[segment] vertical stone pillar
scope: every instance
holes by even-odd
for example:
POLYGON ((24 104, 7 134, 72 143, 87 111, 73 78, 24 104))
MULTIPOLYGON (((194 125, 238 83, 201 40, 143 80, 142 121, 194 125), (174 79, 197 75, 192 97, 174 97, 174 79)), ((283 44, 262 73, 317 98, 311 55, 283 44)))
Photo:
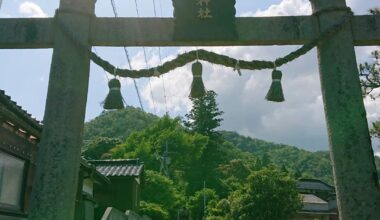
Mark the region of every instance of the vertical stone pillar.
MULTIPOLYGON (((84 49, 77 46, 63 33, 59 27, 55 28, 54 50, 52 60, 44 119, 44 126, 38 151, 36 174, 33 186, 31 205, 31 210, 29 219, 36 220, 73 220, 74 218, 76 193, 78 188, 78 174, 80 163, 80 156, 88 88, 90 59, 88 52, 84 49)), ((56 15, 75 35, 77 39, 90 48, 89 41, 90 22, 91 17, 94 13, 95 4, 95 0, 60 0, 60 7, 61 12, 56 15)))
MULTIPOLYGON (((318 53, 321 85, 328 131, 330 147, 330 153, 333 165, 334 178, 337 191, 338 205, 340 215, 340 219, 348 220, 371 219, 378 219, 380 215, 380 192, 374 160, 374 155, 371 144, 365 110, 362 97, 354 48, 351 26, 348 23, 341 31, 326 41, 318 45, 318 53)), ((319 17, 319 25, 320 31, 323 31, 335 23, 340 21, 345 12, 341 11, 331 11, 333 12, 322 13, 319 17)), ((314 12, 334 7, 346 7, 345 0, 311 0, 313 11, 314 12)))

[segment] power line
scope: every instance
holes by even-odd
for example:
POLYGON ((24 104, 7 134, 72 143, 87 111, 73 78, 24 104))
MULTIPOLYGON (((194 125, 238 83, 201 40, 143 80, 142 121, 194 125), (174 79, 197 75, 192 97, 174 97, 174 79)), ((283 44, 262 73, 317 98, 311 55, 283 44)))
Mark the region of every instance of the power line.
MULTIPOLYGON (((151 83, 151 79, 149 78, 148 80, 150 92, 151 97, 153 104, 153 106, 155 114, 157 114, 155 101, 154 99, 152 87, 151 83)), ((149 67, 147 56, 146 50, 145 47, 141 47, 143 48, 143 53, 146 66, 149 67)), ((140 13, 139 12, 137 0, 134 0, 135 4, 135 6, 137 17, 140 17, 140 13)))
MULTIPOLYGON (((137 83, 135 79, 133 79, 134 86, 137 94, 140 105, 142 111, 144 111, 144 110, 140 94, 139 89, 137 83)), ((124 48, 124 53, 130 69, 132 70, 132 67, 128 51, 126 47, 122 47, 124 48)), ((111 3, 113 11, 115 17, 118 17, 117 9, 114 0, 111 0, 111 3)))
POLYGON ((153 7, 155 18, 157 16, 156 9, 156 5, 155 0, 153 0, 153 7))
MULTIPOLYGON (((165 83, 165 79, 164 79, 165 77, 166 76, 162 75, 161 80, 162 80, 162 84, 164 93, 164 98, 166 114, 168 114, 167 98, 166 93, 165 83)), ((158 47, 158 52, 160 64, 162 64, 161 47, 158 47)), ((156 6, 155 0, 153 0, 153 6, 154 12, 154 16, 157 17, 156 6)), ((163 14, 162 9, 162 4, 161 0, 159 0, 160 12, 160 14, 161 18, 163 14)))
MULTIPOLYGON (((107 81, 110 81, 107 73, 103 68, 103 71, 107 79, 107 81)), ((96 54, 98 54, 96 47, 93 47, 95 55, 96 54)), ((0 0, 0 1, 1 1, 2 0, 0 0)))
MULTIPOLYGON (((150 78, 148 78, 149 82, 148 80, 149 85, 151 98, 153 102, 153 105, 155 114, 157 114, 155 102, 153 94, 153 92, 150 78)), ((145 48, 143 48, 144 58, 145 62, 147 67, 149 67, 149 66, 148 62, 145 48)))

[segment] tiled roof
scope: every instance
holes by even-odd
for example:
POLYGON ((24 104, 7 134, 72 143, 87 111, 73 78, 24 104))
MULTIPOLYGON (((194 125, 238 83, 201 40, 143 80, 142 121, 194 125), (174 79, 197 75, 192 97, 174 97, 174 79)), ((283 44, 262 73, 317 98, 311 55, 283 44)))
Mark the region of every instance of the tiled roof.
POLYGON ((334 187, 322 181, 313 179, 302 179, 298 181, 297 186, 298 189, 315 190, 330 191, 334 191, 334 187))
POLYGON ((140 176, 143 170, 143 164, 140 164, 139 160, 90 160, 92 161, 87 161, 92 164, 96 167, 96 170, 106 177, 125 177, 130 176, 135 177, 140 176))
POLYGON ((17 102, 12 101, 10 96, 6 95, 4 91, 2 90, 0 90, 0 105, 4 106, 8 111, 13 113, 18 117, 27 123, 35 129, 39 131, 43 130, 42 129, 42 126, 40 122, 37 119, 33 118, 31 114, 22 109, 23 108, 16 103, 17 102))
POLYGON ((302 199, 303 203, 321 204, 327 204, 327 202, 320 198, 312 194, 301 194, 302 199))
POLYGON ((303 206, 301 211, 306 212, 322 212, 326 213, 330 211, 329 208, 329 203, 322 199, 312 194, 301 194, 303 206))
POLYGON ((81 159, 80 168, 84 170, 87 170, 87 172, 92 172, 93 170, 95 171, 94 173, 95 179, 103 183, 109 184, 110 182, 110 181, 106 176, 102 175, 99 171, 95 170, 95 166, 90 164, 89 163, 89 162, 82 157, 81 159))

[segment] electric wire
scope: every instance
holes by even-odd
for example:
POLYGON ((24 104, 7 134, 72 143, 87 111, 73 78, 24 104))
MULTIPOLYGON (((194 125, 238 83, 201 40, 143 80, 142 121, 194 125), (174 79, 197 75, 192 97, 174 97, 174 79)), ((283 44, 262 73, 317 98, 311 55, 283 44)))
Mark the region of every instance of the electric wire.
MULTIPOLYGON (((164 94, 164 98, 166 114, 168 114, 167 96, 166 94, 165 81, 165 77, 163 74, 161 78, 163 89, 164 94)), ((158 53, 160 64, 161 66, 162 64, 161 47, 158 47, 158 53)), ((157 17, 156 7, 156 3, 155 0, 153 0, 153 2, 154 16, 157 17)), ((161 18, 163 14, 162 9, 162 4, 161 0, 159 0, 160 12, 160 14, 161 18)))
MULTIPOLYGON (((149 77, 148 81, 150 92, 151 97, 153 105, 153 108, 156 115, 157 113, 155 99, 154 99, 152 87, 151 83, 151 79, 149 77)), ((147 57, 146 48, 144 47, 142 47, 143 49, 144 60, 147 68, 149 68, 149 65, 147 57)), ((140 17, 140 12, 139 12, 137 0, 134 0, 135 6, 137 17, 141 18, 140 17)))
MULTIPOLYGON (((139 90, 138 85, 135 79, 133 79, 134 86, 137 94, 140 106, 142 111, 145 112, 143 106, 139 90)), ((125 56, 129 66, 129 70, 130 68, 132 71, 132 66, 128 51, 126 47, 123 47, 125 56)), ((113 11, 115 17, 118 17, 118 14, 115 2, 114 0, 110 0, 113 11)))
MULTIPOLYGON (((109 77, 107 73, 104 69, 102 69, 106 77, 108 82, 110 81, 109 77)), ((98 54, 96 47, 93 47, 95 55, 96 54, 98 54)), ((0 0, 0 1, 1 1, 2 0, 0 0)))

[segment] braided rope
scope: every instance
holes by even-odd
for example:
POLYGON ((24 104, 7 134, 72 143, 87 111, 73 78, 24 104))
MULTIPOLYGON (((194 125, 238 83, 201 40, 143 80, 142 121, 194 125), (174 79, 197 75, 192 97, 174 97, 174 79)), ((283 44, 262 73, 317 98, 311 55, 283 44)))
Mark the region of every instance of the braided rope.
POLYGON ((282 57, 278 58, 274 61, 260 60, 253 60, 249 61, 237 59, 224 55, 219 54, 201 49, 187 52, 179 55, 174 59, 166 62, 158 66, 150 68, 137 70, 121 69, 116 67, 106 60, 103 59, 91 51, 88 47, 81 44, 62 22, 56 19, 58 24, 66 35, 77 45, 89 52, 91 60, 108 72, 122 77, 137 78, 157 76, 157 70, 161 76, 162 75, 177 68, 182 67, 189 63, 199 59, 211 63, 221 65, 228 67, 235 68, 237 62, 239 62, 240 69, 252 70, 269 69, 273 69, 274 66, 279 67, 296 59, 308 52, 320 43, 323 42, 333 35, 340 31, 346 24, 348 24, 353 14, 350 8, 346 7, 339 7, 335 8, 330 8, 316 12, 312 16, 320 16, 321 14, 336 11, 347 11, 340 22, 332 26, 318 36, 296 50, 282 57))

